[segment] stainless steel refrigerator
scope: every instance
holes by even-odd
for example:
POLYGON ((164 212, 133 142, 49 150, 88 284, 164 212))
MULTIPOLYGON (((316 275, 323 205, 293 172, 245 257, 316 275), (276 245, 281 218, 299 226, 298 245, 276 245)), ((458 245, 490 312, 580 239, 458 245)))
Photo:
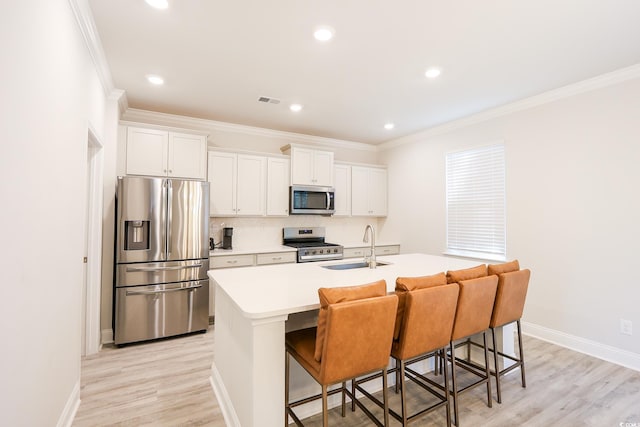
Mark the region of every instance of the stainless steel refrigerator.
POLYGON ((209 191, 207 182, 177 179, 127 176, 118 178, 116 197, 116 228, 114 308, 114 340, 117 345, 204 330, 208 327, 209 284, 207 274, 209 267, 208 249, 209 191))

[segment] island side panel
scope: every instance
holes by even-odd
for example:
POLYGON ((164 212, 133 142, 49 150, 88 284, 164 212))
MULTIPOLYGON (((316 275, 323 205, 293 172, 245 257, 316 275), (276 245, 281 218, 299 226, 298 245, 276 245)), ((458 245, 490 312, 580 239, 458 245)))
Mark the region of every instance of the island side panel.
POLYGON ((216 322, 214 330, 214 363, 212 375, 213 380, 219 382, 213 386, 227 424, 234 426, 280 426, 284 424, 284 326, 287 315, 257 320, 246 319, 222 288, 216 285, 216 322))

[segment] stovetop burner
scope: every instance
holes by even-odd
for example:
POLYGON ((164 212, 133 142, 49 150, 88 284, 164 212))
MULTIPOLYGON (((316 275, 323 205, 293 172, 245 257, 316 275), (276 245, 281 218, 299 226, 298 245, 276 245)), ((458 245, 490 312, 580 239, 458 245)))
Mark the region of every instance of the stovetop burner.
POLYGON ((341 259, 343 258, 343 246, 325 242, 325 231, 324 227, 297 228, 298 227, 285 227, 283 230, 283 244, 298 249, 297 262, 304 262, 341 259))

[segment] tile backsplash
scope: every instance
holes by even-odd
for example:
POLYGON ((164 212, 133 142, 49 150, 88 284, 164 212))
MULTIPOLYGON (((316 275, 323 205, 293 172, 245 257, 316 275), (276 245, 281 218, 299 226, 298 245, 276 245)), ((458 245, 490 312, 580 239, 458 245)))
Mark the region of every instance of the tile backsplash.
POLYGON ((326 242, 342 244, 353 244, 362 241, 364 230, 367 224, 372 224, 377 227, 377 218, 357 217, 326 217, 318 215, 299 215, 301 216, 277 217, 220 217, 210 218, 210 236, 214 238, 216 243, 220 241, 223 227, 233 227, 233 244, 234 248, 270 247, 282 244, 282 227, 326 227, 326 242))

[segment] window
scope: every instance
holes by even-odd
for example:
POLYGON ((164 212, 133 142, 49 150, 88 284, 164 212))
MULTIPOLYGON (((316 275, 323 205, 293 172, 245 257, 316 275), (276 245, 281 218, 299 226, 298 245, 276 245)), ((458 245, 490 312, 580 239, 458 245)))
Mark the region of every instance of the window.
POLYGON ((506 256, 505 178, 504 145, 501 144, 446 154, 446 161, 447 244, 447 253, 452 254, 494 260, 504 260, 506 256))

